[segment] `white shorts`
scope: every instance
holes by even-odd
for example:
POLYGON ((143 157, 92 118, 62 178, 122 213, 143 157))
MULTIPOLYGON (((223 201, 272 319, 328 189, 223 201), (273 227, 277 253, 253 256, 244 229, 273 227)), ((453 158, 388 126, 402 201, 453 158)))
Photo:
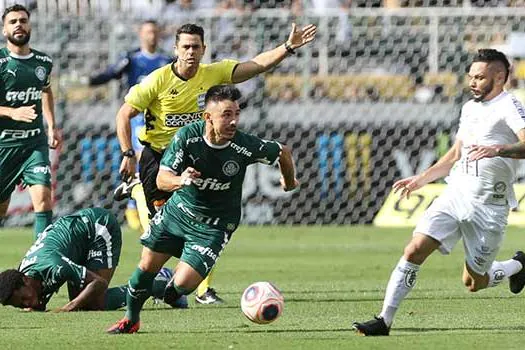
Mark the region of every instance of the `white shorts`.
POLYGON ((469 267, 478 274, 483 275, 488 272, 498 252, 503 239, 509 211, 508 206, 500 206, 481 203, 466 199, 464 195, 448 187, 442 195, 435 200, 425 212, 415 228, 413 233, 421 233, 431 237, 441 243, 439 249, 442 254, 449 254, 459 240, 463 238, 466 260, 469 267))

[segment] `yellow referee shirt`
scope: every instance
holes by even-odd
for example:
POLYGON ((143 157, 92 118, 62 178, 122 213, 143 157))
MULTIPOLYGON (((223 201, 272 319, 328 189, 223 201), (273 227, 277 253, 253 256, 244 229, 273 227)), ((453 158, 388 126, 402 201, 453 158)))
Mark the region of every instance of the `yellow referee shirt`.
POLYGON ((239 61, 231 60, 222 60, 222 61, 210 64, 200 64, 196 75, 188 80, 181 79, 173 72, 173 64, 169 64, 152 72, 138 84, 132 87, 125 98, 125 102, 137 110, 144 112, 145 124, 139 134, 139 140, 143 143, 148 144, 154 151, 161 152, 169 145, 172 138, 179 128, 202 118, 202 113, 204 109, 204 100, 207 90, 215 85, 224 84, 231 84, 232 73, 239 61))

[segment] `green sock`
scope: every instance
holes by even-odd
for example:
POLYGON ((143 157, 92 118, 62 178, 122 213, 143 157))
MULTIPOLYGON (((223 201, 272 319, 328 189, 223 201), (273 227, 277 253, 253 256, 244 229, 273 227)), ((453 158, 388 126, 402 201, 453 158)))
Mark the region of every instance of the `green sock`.
MULTIPOLYGON (((105 305, 104 310, 116 310, 125 306, 126 306, 126 301, 128 289, 128 285, 123 285, 107 289, 105 297, 105 305)), ((164 295, 164 291, 169 280, 167 280, 161 276, 157 275, 153 282, 152 289, 152 296, 159 299, 162 299, 164 295)))
POLYGON ((116 310, 122 307, 126 306, 126 301, 128 288, 127 285, 123 285, 107 289, 105 296, 105 303, 104 310, 116 310))
POLYGON ((46 227, 52 223, 52 211, 46 211, 42 212, 35 212, 34 231, 34 235, 33 237, 35 241, 38 238, 39 234, 44 231, 46 227))
POLYGON ((144 303, 151 294, 152 286, 156 273, 146 272, 137 267, 130 279, 128 283, 128 292, 126 298, 127 309, 125 317, 135 323, 140 320, 140 312, 144 303))
POLYGON ((165 289, 164 293, 164 302, 174 307, 177 301, 182 295, 186 295, 190 294, 193 290, 188 290, 184 288, 178 286, 174 283, 172 283, 165 289))
POLYGON ((188 295, 192 293, 195 289, 189 290, 181 287, 175 284, 173 284, 173 286, 175 290, 179 296, 179 297, 183 295, 188 295))

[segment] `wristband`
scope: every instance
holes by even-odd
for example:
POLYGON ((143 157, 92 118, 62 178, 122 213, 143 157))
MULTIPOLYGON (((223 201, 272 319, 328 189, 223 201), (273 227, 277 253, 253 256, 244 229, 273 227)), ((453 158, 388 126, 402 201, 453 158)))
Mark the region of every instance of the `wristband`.
POLYGON ((288 53, 292 55, 296 54, 296 51, 292 48, 288 42, 288 41, 284 43, 284 46, 288 53))
POLYGON ((127 150, 123 152, 122 151, 122 156, 125 157, 135 157, 135 151, 133 149, 129 149, 127 150))

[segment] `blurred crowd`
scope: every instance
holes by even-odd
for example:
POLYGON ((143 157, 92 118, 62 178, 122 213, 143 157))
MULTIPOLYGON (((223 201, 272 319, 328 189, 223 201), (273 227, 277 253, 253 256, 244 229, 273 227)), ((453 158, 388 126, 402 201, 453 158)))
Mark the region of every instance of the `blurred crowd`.
MULTIPOLYGON (((111 62, 109 51, 101 47, 100 42, 108 42, 108 28, 124 46, 117 50, 128 49, 130 33, 129 23, 140 24, 143 20, 154 19, 162 24, 159 47, 167 54, 173 54, 173 33, 181 23, 200 22, 201 18, 213 15, 214 21, 208 22, 206 39, 210 41, 208 60, 214 61, 229 58, 243 61, 254 57, 262 48, 249 30, 263 27, 262 41, 274 44, 288 25, 287 19, 277 23, 270 21, 257 22, 249 13, 258 12, 259 18, 272 9, 286 10, 284 17, 299 16, 309 13, 321 15, 329 13, 330 22, 326 26, 330 31, 329 35, 322 33, 319 43, 313 46, 309 62, 309 77, 303 75, 296 60, 285 61, 270 75, 250 80, 239 87, 255 107, 263 101, 290 103, 305 101, 352 102, 411 102, 421 104, 459 102, 468 97, 468 88, 464 79, 464 62, 468 62, 468 56, 480 47, 490 46, 506 52, 504 45, 509 42, 509 36, 496 28, 490 33, 483 27, 492 23, 464 23, 457 17, 463 35, 445 30, 438 40, 445 45, 452 44, 451 49, 441 51, 439 71, 430 75, 427 63, 429 38, 425 31, 399 32, 381 23, 369 23, 370 19, 350 16, 352 9, 358 7, 412 7, 445 6, 468 7, 525 6, 525 0, 277 0, 0 0, 0 8, 16 3, 23 3, 38 16, 43 13, 52 15, 57 13, 75 15, 93 21, 108 22, 103 18, 115 13, 129 20, 112 23, 109 28, 94 26, 103 39, 91 38, 97 42, 92 62, 77 48, 71 48, 63 58, 66 68, 60 82, 68 84, 68 79, 75 81, 82 76, 103 68, 111 62), (325 70, 320 69, 318 58, 323 49, 323 45, 327 45, 325 70), (363 28, 371 28, 366 33, 362 32, 363 28)), ((525 101, 525 61, 517 61, 507 88, 525 101)), ((71 84, 64 90, 71 100, 85 100, 87 95, 96 100, 107 98, 109 90, 71 88, 71 84)), ((525 47, 525 38, 519 39, 513 47, 525 47)), ((271 19, 278 21, 274 11, 271 19)), ((524 51, 517 57, 525 57, 524 51)))
POLYGON ((401 7, 520 7, 525 5, 525 0, 0 0, 0 10, 14 3, 19 3, 25 5, 31 10, 42 10, 48 12, 53 12, 57 11, 80 15, 95 15, 102 16, 110 14, 111 10, 122 11, 137 18, 155 18, 159 20, 166 18, 172 19, 180 17, 191 16, 203 11, 207 12, 214 11, 218 13, 226 11, 246 12, 270 9, 286 9, 297 15, 301 15, 305 10, 317 12, 322 12, 328 9, 348 10, 353 7, 361 7, 365 8, 378 7, 394 8, 401 7))

